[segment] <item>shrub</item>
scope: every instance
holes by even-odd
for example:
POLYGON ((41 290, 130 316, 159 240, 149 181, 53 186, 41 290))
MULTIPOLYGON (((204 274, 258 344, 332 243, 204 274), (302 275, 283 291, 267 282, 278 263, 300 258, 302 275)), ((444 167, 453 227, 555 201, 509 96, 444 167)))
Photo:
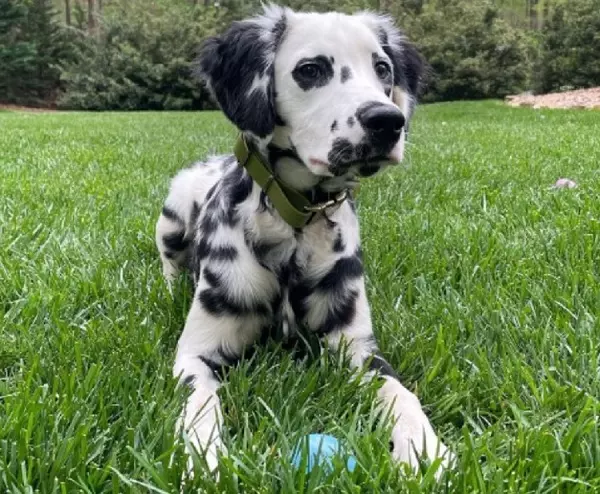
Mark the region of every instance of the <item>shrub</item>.
POLYGON ((196 8, 187 5, 149 4, 141 0, 125 3, 106 13, 100 24, 99 32, 94 36, 89 35, 82 51, 79 61, 67 67, 61 77, 66 90, 59 100, 59 107, 66 109, 99 110, 163 110, 204 109, 210 105, 206 91, 200 83, 192 77, 194 57, 201 40, 220 26, 219 19, 220 11, 213 8, 196 8))
POLYGON ((410 38, 417 44, 431 68, 427 92, 424 96, 425 101, 491 98, 502 97, 522 90, 526 86, 530 67, 528 42, 523 33, 512 27, 501 18, 491 2, 487 0, 477 0, 470 2, 455 0, 442 0, 424 4, 418 16, 402 16, 400 21, 410 38))
POLYGON ((554 10, 542 33, 541 52, 534 79, 536 92, 545 92, 559 90, 569 87, 582 88, 600 85, 600 0, 570 0, 568 5, 559 4, 554 10))
POLYGON ((52 101, 58 88, 60 73, 60 65, 71 58, 73 45, 67 33, 58 20, 51 0, 0 0, 0 73, 0 100, 10 103, 39 105, 52 101))

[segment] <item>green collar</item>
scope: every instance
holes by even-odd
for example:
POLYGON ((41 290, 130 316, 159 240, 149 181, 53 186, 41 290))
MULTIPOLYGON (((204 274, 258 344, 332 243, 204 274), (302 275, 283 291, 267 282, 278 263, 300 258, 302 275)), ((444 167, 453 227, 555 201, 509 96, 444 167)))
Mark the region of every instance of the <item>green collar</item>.
POLYGON ((288 186, 275 176, 268 163, 266 163, 252 145, 246 141, 241 134, 235 144, 234 153, 240 164, 263 190, 269 198, 273 206, 287 223, 294 228, 301 228, 307 225, 317 213, 323 212, 330 207, 343 203, 350 196, 350 190, 345 190, 339 193, 332 199, 322 203, 314 203, 302 193, 288 186))

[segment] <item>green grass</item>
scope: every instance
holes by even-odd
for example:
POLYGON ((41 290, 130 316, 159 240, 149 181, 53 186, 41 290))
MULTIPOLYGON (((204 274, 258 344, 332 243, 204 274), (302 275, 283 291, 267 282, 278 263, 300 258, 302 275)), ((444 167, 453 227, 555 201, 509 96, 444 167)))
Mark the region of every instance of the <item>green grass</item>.
MULTIPOLYGON (((374 426, 373 385, 359 391, 339 359, 328 357, 294 358, 273 344, 231 371, 222 392, 230 456, 223 460, 219 483, 201 472, 189 486, 208 492, 585 492, 600 488, 600 438, 597 421, 600 410, 600 267, 600 120, 598 112, 510 109, 496 102, 421 106, 413 129, 408 164, 364 183, 359 195, 362 232, 375 330, 386 356, 420 397, 437 429, 459 456, 458 466, 436 485, 426 473, 422 478, 407 478, 389 461, 387 432, 374 426), (287 459, 300 436, 313 431, 330 432, 348 441, 361 465, 353 474, 338 469, 306 476, 291 469, 287 459), (580 183, 574 190, 553 190, 548 187, 560 177, 568 177, 580 183)), ((37 114, 1 113, 0 122, 0 492, 178 492, 185 458, 172 436, 181 398, 170 375, 175 346, 191 297, 183 281, 172 299, 163 281, 153 239, 155 223, 173 173, 208 152, 230 149, 235 131, 217 114, 37 114)))

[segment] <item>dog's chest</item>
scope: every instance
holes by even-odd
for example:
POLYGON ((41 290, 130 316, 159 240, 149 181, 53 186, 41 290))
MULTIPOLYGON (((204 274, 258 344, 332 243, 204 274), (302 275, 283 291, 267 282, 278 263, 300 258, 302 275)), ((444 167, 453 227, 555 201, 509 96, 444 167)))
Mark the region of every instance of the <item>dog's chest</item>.
POLYGON ((319 221, 300 231, 293 232, 289 235, 278 235, 277 231, 260 242, 254 242, 253 251, 258 261, 277 281, 279 293, 273 306, 273 323, 277 328, 275 335, 285 339, 296 334, 300 326, 304 326, 309 302, 315 300, 315 295, 311 296, 321 280, 332 268, 336 260, 344 253, 339 252, 341 226, 328 221, 319 221))

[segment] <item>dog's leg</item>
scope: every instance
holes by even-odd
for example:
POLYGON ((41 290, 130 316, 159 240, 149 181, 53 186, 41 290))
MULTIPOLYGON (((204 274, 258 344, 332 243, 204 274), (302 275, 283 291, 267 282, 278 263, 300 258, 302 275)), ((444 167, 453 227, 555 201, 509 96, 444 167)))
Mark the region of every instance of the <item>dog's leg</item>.
POLYGON ((426 456, 432 460, 439 457, 444 457, 442 462, 447 465, 446 447, 437 437, 417 397, 402 385, 396 373, 380 354, 373 334, 370 310, 366 295, 361 253, 358 238, 358 223, 347 207, 335 218, 344 228, 342 237, 341 227, 332 234, 315 229, 315 234, 306 238, 303 246, 311 255, 300 256, 300 264, 305 269, 291 299, 304 324, 323 339, 331 350, 337 351, 345 342, 352 367, 357 368, 368 366, 368 377, 378 376, 384 381, 377 394, 387 411, 391 412, 393 427, 392 431, 393 457, 399 461, 406 462, 416 470, 419 465, 417 457, 426 456), (333 242, 333 248, 323 243, 327 241, 333 242))
POLYGON ((164 277, 170 288, 172 283, 177 277, 187 258, 187 249, 189 245, 189 240, 186 234, 186 226, 184 220, 175 210, 165 206, 157 222, 156 226, 155 239, 162 263, 164 277))
MULTIPOLYGON (((204 455, 205 459, 210 470, 215 470, 218 464, 217 453, 218 449, 224 452, 220 434, 222 419, 219 398, 217 394, 220 383, 215 373, 218 364, 209 357, 205 357, 201 353, 211 354, 208 349, 197 355, 182 351, 178 351, 174 368, 174 375, 179 378, 181 383, 189 386, 192 391, 188 398, 177 425, 177 429, 187 435, 190 445, 199 454, 204 455)), ((188 473, 192 474, 193 464, 190 450, 188 453, 188 473)))
MULTIPOLYGON (((191 391, 178 422, 178 430, 186 435, 192 448, 204 456, 211 471, 217 468, 217 452, 226 453, 225 448, 221 439, 222 413, 217 392, 220 386, 219 372, 222 368, 232 364, 261 332, 262 320, 254 317, 236 317, 211 314, 200 301, 202 291, 206 289, 206 280, 202 278, 199 284, 181 336, 177 346, 177 352, 173 373, 180 383, 190 387, 191 391)), ((192 471, 193 463, 190 455, 188 463, 188 474, 192 471)))
MULTIPOLYGON (((378 392, 378 396, 384 407, 384 413, 390 412, 393 426, 392 431, 393 457, 398 461, 407 463, 416 471, 419 465, 418 457, 425 456, 432 460, 442 456, 443 468, 448 466, 447 448, 437 437, 417 397, 401 384, 398 376, 392 367, 380 354, 371 327, 369 308, 365 294, 362 278, 356 287, 358 291, 355 303, 355 316, 349 324, 338 327, 322 336, 331 350, 337 350, 345 344, 352 367, 361 368, 367 365, 370 372, 366 373, 370 377, 376 375, 384 381, 378 392)), ((442 471, 441 467, 437 472, 438 477, 442 471)))
MULTIPOLYGON (((193 389, 184 408, 179 424, 189 439, 191 446, 204 456, 211 471, 217 467, 217 451, 225 452, 221 436, 222 415, 217 393, 220 383, 216 373, 220 367, 230 365, 236 361, 250 345, 258 341, 264 329, 273 318, 271 303, 278 299, 279 288, 276 276, 260 265, 251 255, 249 250, 243 243, 243 235, 221 226, 207 244, 196 247, 203 252, 208 251, 201 269, 192 304, 181 336, 178 342, 174 373, 179 380, 193 389), (224 230, 229 236, 219 234, 224 230)), ((187 465, 192 466, 191 458, 187 465)))

